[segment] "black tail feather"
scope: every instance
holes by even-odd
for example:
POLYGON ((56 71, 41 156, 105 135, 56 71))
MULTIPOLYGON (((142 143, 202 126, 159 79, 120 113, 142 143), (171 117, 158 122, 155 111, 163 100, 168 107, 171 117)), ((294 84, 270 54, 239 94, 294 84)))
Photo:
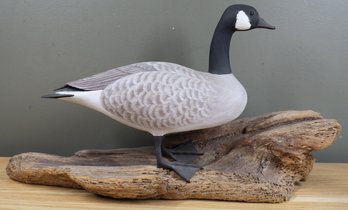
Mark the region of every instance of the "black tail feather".
POLYGON ((69 85, 65 85, 65 86, 55 89, 54 91, 86 91, 86 90, 75 87, 69 85))
POLYGON ((75 95, 71 94, 64 94, 55 93, 51 94, 44 95, 40 98, 51 98, 55 99, 68 97, 72 97, 75 95))

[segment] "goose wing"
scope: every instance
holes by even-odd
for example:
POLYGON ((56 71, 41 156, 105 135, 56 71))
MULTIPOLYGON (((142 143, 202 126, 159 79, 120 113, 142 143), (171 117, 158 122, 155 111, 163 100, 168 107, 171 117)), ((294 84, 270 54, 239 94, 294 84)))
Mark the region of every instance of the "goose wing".
POLYGON ((159 72, 146 72, 133 75, 120 79, 109 85, 103 91, 101 97, 102 103, 105 109, 114 115, 116 118, 130 126, 152 131, 156 131, 170 130, 181 127, 182 128, 189 126, 190 127, 202 122, 211 117, 214 110, 217 93, 213 84, 198 72, 188 71, 182 71, 179 73, 168 71, 161 71, 159 72))
POLYGON ((81 79, 75 81, 69 82, 63 87, 56 90, 60 90, 66 88, 71 88, 88 91, 98 90, 102 90, 108 85, 120 79, 121 78, 134 74, 142 72, 148 72, 162 70, 157 68, 151 63, 155 63, 153 62, 143 62, 141 63, 137 63, 124 66, 113 69, 97 74, 81 79))

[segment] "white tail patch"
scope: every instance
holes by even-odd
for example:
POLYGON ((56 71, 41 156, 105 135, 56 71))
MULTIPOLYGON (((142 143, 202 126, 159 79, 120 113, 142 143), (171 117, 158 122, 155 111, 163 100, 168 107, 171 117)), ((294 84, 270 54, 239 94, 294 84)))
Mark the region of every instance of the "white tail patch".
POLYGON ((238 12, 236 18, 235 28, 238 30, 247 30, 251 28, 250 20, 249 18, 244 11, 242 11, 242 10, 238 12))
POLYGON ((59 91, 56 93, 61 94, 71 94, 75 96, 71 97, 61 98, 62 100, 78 104, 82 105, 87 107, 101 112, 106 111, 103 107, 100 100, 101 90, 97 90, 99 91, 59 91))

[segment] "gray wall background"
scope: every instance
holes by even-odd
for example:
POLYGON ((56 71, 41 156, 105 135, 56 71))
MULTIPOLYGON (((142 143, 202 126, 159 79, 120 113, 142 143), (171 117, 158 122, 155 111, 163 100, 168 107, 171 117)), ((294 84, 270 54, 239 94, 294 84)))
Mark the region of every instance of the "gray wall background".
MULTIPOLYGON (((347 96, 348 84, 348 0, 298 0, 288 1, 268 0, 258 1, 164 0, 68 0, 1 0, 0 5, 0 115, 1 119, 0 134, 0 155, 5 156, 28 151, 44 152, 67 155, 84 148, 105 148, 128 147, 152 144, 151 135, 122 125, 97 112, 75 105, 60 101, 39 99, 41 95, 45 94, 67 82, 119 66, 136 62, 153 60, 174 62, 206 72, 208 64, 208 51, 213 31, 221 14, 226 7, 234 3, 244 3, 254 5, 266 20, 277 27, 277 31, 259 30, 235 34, 232 41, 231 52, 231 61, 234 73, 246 87, 249 97, 249 102, 243 116, 251 116, 267 112, 291 109, 310 109, 320 112, 327 118, 337 118, 344 128, 348 126, 347 96)), ((348 162, 347 148, 348 144, 346 133, 344 129, 341 137, 331 148, 315 154, 318 160, 324 162, 348 162)))

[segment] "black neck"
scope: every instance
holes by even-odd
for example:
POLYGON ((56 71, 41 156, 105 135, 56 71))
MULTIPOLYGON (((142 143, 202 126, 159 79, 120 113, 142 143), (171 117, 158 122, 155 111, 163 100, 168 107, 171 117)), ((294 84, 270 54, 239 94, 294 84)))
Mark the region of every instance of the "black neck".
POLYGON ((230 45, 231 38, 235 30, 232 29, 232 27, 225 27, 223 23, 223 22, 220 21, 215 30, 211 44, 210 48, 209 61, 209 72, 213 74, 228 74, 232 73, 230 63, 229 57, 230 45))

